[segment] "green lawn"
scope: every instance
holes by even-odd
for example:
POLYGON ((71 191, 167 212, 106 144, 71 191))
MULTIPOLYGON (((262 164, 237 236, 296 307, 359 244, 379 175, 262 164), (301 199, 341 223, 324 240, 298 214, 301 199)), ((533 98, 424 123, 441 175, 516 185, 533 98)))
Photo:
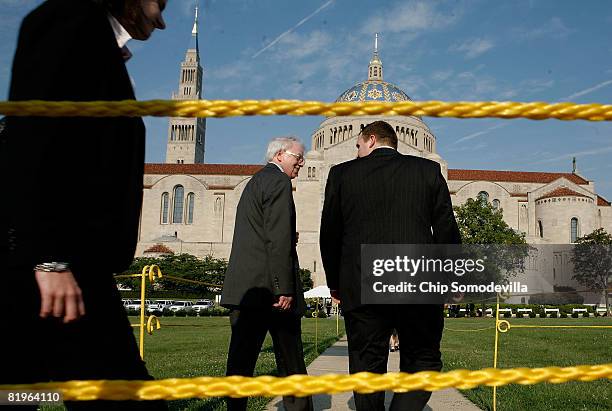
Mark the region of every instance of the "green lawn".
MULTIPOLYGON (((211 317, 193 318, 169 318, 161 317, 162 328, 150 336, 145 334, 145 361, 150 372, 157 378, 208 376, 221 376, 225 374, 227 351, 231 331, 228 318, 211 317), (184 327, 190 324, 197 327, 184 327), (181 327, 172 327, 173 324, 181 327)), ((169 402, 170 410, 215 410, 226 409, 222 398, 204 400, 195 399, 169 402)), ((276 367, 271 338, 268 334, 256 367, 256 375, 274 375, 276 367)), ((310 364, 318 355, 315 351, 315 319, 302 319, 303 340, 306 364, 310 364)), ((331 318, 318 320, 319 334, 318 342, 319 353, 336 341, 336 320, 331 318)), ((264 409, 270 398, 255 398, 249 400, 249 409, 258 410, 264 409)), ((344 334, 344 325, 340 320, 340 333, 344 334)), ((138 321, 134 316, 133 323, 138 321)))
MULTIPOLYGON (((225 376, 227 353, 231 331, 228 317, 160 317, 162 328, 151 335, 145 334, 145 359, 149 372, 157 379, 178 377, 215 376, 225 376)), ((186 410, 193 411, 226 410, 223 398, 191 399, 167 402, 170 410, 186 410)), ((318 349, 319 353, 337 341, 335 318, 318 319, 318 349)), ((255 375, 275 375, 276 371, 275 359, 270 336, 268 334, 257 364, 255 375)), ((303 342, 306 365, 310 364, 318 355, 315 349, 315 319, 302 319, 303 342)), ((249 410, 263 410, 271 398, 249 398, 249 410)), ((66 408, 46 406, 43 411, 60 411, 66 408)), ((344 334, 344 323, 340 320, 339 327, 340 336, 344 334)), ((129 317, 133 324, 138 323, 139 317, 129 317)), ((135 335, 138 340, 139 331, 135 327, 135 335)))
MULTIPOLYGON (((562 366, 608 363, 612 362, 612 329, 528 329, 517 328, 505 333, 500 333, 498 363, 498 368, 562 366)), ((541 384, 529 386, 513 385, 497 388, 497 410, 612 410, 612 382, 608 380, 600 380, 586 383, 574 382, 559 384, 541 384)), ((494 338, 493 319, 467 318, 447 319, 442 346, 444 370, 449 370, 461 368, 474 369, 493 367, 494 338), (468 332, 455 330, 481 329, 488 326, 492 328, 485 331, 468 332)), ((612 322, 609 318, 547 319, 514 318, 509 320, 512 325, 603 325, 612 326, 612 322)), ((463 392, 468 398, 483 409, 492 409, 492 388, 481 387, 463 392)))
MULTIPOLYGON (((161 317, 162 329, 157 331, 151 336, 145 334, 145 358, 149 370, 157 378, 206 376, 224 376, 230 331, 228 318, 214 317, 192 318, 161 317)), ((523 367, 567 366, 585 364, 612 363, 612 329, 586 329, 512 329, 508 333, 500 334, 500 352, 497 363, 500 368, 523 367)), ((606 379, 587 383, 574 382, 556 385, 544 384, 525 386, 512 385, 498 389, 498 410, 612 410, 612 383, 606 379)), ((492 367, 494 340, 493 319, 467 318, 447 319, 442 348, 445 370, 461 368, 476 369, 492 367), (489 327, 485 331, 466 332, 457 330, 474 330, 489 327)), ((610 318, 548 319, 526 319, 509 319, 511 324, 540 325, 612 325, 610 318)), ((224 410, 225 405, 222 399, 213 398, 205 400, 194 399, 169 402, 170 410, 224 410)), ((319 352, 336 341, 336 323, 334 319, 319 319, 319 352)), ((257 365, 256 375, 275 374, 275 362, 269 336, 265 343, 257 365)), ((313 319, 304 319, 302 323, 306 362, 311 363, 317 355, 314 349, 314 333, 315 323, 313 319)), ((481 387, 462 392, 482 409, 491 409, 492 388, 481 387)), ((250 399, 249 409, 261 410, 270 399, 264 398, 250 399)), ((344 333, 342 320, 339 332, 344 333)), ((137 317, 132 317, 133 323, 137 322, 137 317)), ((44 410, 62 409, 49 407, 44 410)))

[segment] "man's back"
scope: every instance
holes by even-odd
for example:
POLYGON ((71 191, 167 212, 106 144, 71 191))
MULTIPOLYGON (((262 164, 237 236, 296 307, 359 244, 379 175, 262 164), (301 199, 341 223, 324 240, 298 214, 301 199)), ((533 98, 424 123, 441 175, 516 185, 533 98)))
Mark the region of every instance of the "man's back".
POLYGON ((321 227, 321 250, 330 289, 340 289, 344 309, 349 310, 360 305, 360 253, 362 244, 444 244, 461 242, 449 199, 448 188, 437 163, 417 157, 402 155, 390 148, 378 148, 366 157, 350 161, 333 167, 329 174, 321 227))

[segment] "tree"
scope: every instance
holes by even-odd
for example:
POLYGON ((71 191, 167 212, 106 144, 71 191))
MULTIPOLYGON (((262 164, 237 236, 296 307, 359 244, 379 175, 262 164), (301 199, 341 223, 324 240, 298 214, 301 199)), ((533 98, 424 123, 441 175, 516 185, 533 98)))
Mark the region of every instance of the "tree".
POLYGON ((482 199, 470 199, 462 205, 453 207, 460 233, 464 244, 493 244, 522 245, 526 244, 524 233, 519 233, 512 229, 503 219, 503 209, 496 209, 489 203, 482 199))
MULTIPOLYGON (((175 281, 165 276, 171 276, 189 280, 193 280, 216 285, 223 286, 224 279, 228 264, 227 260, 207 256, 202 259, 189 254, 184 253, 163 256, 158 258, 146 257, 138 257, 134 259, 129 269, 121 274, 134 274, 141 273, 144 266, 149 265, 158 265, 164 277, 154 282, 158 286, 151 285, 149 281, 146 282, 148 290, 155 290, 159 289, 176 291, 180 293, 187 293, 202 296, 210 294, 218 294, 222 288, 211 286, 175 281)), ((313 286, 310 270, 300 268, 299 273, 304 291, 310 290, 313 286)), ((140 276, 135 278, 121 278, 116 281, 133 289, 139 289, 141 282, 140 276)))
POLYGON ((609 296, 610 278, 612 275, 612 235, 606 232, 603 228, 599 228, 591 233, 577 239, 573 252, 572 261, 574 265, 574 279, 591 290, 603 292, 606 307, 608 315, 612 315, 612 309, 609 302, 609 296))
POLYGON ((311 277, 311 273, 310 270, 301 268, 299 270, 300 277, 302 284, 303 292, 305 292, 313 288, 313 281, 311 277))
MULTIPOLYGON (((227 266, 227 261, 223 259, 217 259, 210 256, 207 256, 202 259, 189 254, 184 253, 163 256, 159 258, 143 257, 138 257, 134 259, 130 267, 124 274, 130 274, 141 273, 143 266, 155 264, 159 266, 163 276, 161 279, 155 281, 156 286, 151 286, 147 280, 147 288, 170 290, 176 291, 180 293, 189 293, 201 296, 219 293, 222 286, 227 266), (165 277, 171 276, 187 280, 193 280, 203 282, 210 285, 204 285, 178 281, 165 277), (217 284, 219 287, 212 286, 217 284)), ((123 278, 118 280, 121 284, 126 285, 134 289, 140 288, 140 278, 123 278)))
MULTIPOLYGON (((524 272, 526 258, 529 254, 531 247, 527 245, 524 233, 520 233, 509 227, 503 218, 503 210, 494 208, 485 198, 473 199, 469 198, 463 205, 453 207, 463 244, 477 245, 473 247, 463 247, 472 255, 471 259, 484 258, 486 270, 480 275, 473 275, 465 281, 482 284, 493 281, 497 284, 507 284, 510 278, 520 272, 524 272)), ((481 299, 487 296, 480 295, 481 299)))

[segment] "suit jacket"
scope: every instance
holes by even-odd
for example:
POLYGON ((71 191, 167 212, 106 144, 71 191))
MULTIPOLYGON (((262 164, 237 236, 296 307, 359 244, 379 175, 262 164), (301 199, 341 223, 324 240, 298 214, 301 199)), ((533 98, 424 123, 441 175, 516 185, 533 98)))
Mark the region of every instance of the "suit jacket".
MULTIPOLYGON (((29 267, 42 262, 58 261, 71 263, 76 278, 87 278, 87 272, 120 272, 129 267, 135 252, 142 198, 145 140, 142 119, 121 117, 87 118, 12 117, 8 119, 0 153, 1 183, 6 195, 0 205, 3 225, 0 230, 0 255, 14 267, 29 267)), ((29 14, 22 22, 12 69, 9 99, 14 101, 35 99, 88 101, 135 99, 131 82, 105 10, 88 0, 48 0, 29 14)))
POLYGON ((296 249, 296 217, 290 178, 274 164, 270 163, 251 178, 244 189, 237 208, 232 248, 222 294, 221 305, 231 308, 241 307, 268 308, 274 303, 276 296, 294 294, 293 312, 301 315, 304 310, 304 303, 302 285, 299 276, 299 265, 296 249))
POLYGON ((330 169, 326 186, 320 233, 321 256, 329 288, 339 290, 343 308, 346 312, 361 306, 361 244, 455 244, 461 242, 458 228, 454 217, 449 192, 438 163, 425 159, 401 154, 391 148, 378 148, 368 156, 336 165, 330 169))

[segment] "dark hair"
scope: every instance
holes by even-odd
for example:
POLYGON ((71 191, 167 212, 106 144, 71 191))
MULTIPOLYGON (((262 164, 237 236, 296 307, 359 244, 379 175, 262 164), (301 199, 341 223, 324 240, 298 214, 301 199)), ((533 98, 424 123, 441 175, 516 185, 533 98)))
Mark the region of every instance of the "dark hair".
POLYGON ((363 140, 371 135, 375 135, 379 143, 383 145, 387 145, 397 149, 398 141, 397 135, 393 129, 391 125, 384 121, 376 121, 369 124, 360 132, 360 137, 363 140))
POLYGON ((112 16, 122 15, 126 7, 126 0, 90 0, 94 3, 97 4, 108 11, 112 16))
POLYGON ((94 3, 98 5, 116 18, 121 19, 124 21, 133 22, 138 21, 139 14, 142 13, 140 0, 90 0, 94 3))

